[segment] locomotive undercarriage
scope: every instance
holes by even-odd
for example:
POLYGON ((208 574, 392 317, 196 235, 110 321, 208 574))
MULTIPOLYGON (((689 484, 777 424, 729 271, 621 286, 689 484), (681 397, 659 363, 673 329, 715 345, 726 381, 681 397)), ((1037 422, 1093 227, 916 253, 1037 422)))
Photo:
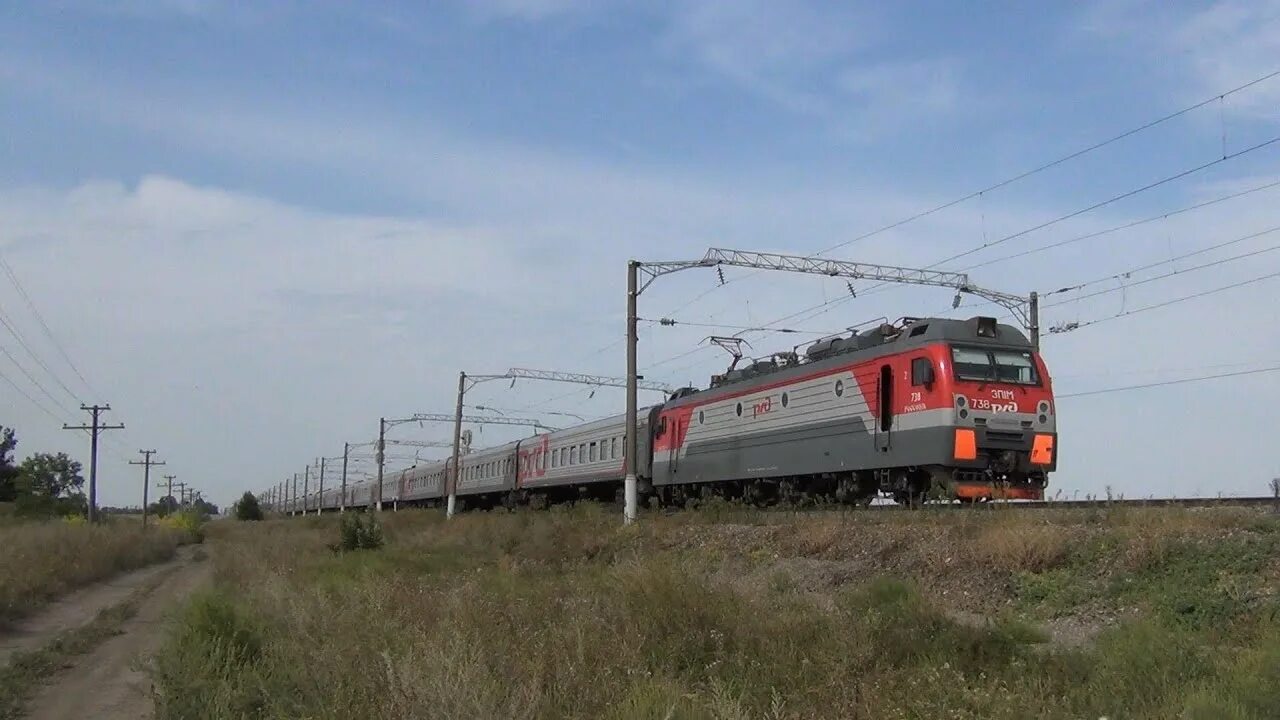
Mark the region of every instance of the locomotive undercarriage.
MULTIPOLYGON (((1044 473, 1001 472, 993 468, 971 470, 937 466, 921 466, 819 474, 815 475, 653 486, 643 478, 640 482, 641 503, 647 506, 691 508, 712 499, 740 502, 760 507, 836 504, 858 507, 867 506, 876 498, 884 496, 903 506, 918 506, 931 501, 977 503, 1000 499, 1040 499, 1047 481, 1044 473)), ((542 510, 554 505, 570 505, 580 501, 622 502, 622 483, 606 482, 562 487, 528 488, 517 491, 458 496, 458 511, 529 508, 542 510)), ((436 506, 442 503, 440 498, 428 501, 404 502, 398 504, 436 506)))
POLYGON ((882 469, 778 478, 770 478, 661 486, 653 489, 651 496, 661 507, 687 507, 709 498, 739 501, 758 506, 836 504, 865 507, 882 494, 900 505, 916 506, 932 501, 986 502, 995 499, 1039 499, 1047 480, 1043 473, 1000 473, 991 469, 969 470, 932 466, 882 469))

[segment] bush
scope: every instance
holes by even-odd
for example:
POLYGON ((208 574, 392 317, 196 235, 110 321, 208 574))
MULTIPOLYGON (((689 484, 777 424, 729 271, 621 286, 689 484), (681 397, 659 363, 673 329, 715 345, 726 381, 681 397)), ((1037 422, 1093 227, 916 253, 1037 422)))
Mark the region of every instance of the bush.
POLYGON ((367 522, 363 519, 365 515, 358 513, 344 514, 340 527, 340 540, 339 547, 342 551, 346 552, 362 549, 377 549, 382 547, 384 543, 384 538, 381 526, 373 516, 368 516, 367 522))
POLYGON ((190 542, 199 543, 204 541, 203 521, 199 512, 191 509, 187 509, 180 512, 168 515, 158 521, 160 526, 183 532, 187 535, 190 542))
POLYGON ((256 497, 250 492, 245 492, 241 499, 235 505, 234 512, 237 519, 241 521, 259 521, 263 520, 263 513, 256 497))

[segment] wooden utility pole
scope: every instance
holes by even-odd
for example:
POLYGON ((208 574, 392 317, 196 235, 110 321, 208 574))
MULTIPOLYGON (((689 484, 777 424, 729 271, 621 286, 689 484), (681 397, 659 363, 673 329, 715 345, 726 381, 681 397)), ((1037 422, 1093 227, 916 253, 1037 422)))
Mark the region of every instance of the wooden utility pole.
POLYGON ((111 410, 109 404, 89 406, 82 404, 81 409, 90 413, 92 418, 91 425, 72 426, 64 424, 63 430, 82 430, 89 431, 91 435, 91 450, 88 507, 88 519, 91 523, 97 521, 96 485, 96 471, 99 434, 103 431, 108 430, 124 429, 124 424, 110 425, 103 425, 100 421, 100 417, 103 412, 111 410))
POLYGON ((304 472, 304 480, 302 500, 302 513, 305 517, 308 511, 309 485, 309 480, 311 465, 306 465, 304 472))
MULTIPOLYGON (((166 482, 166 499, 171 500, 173 499, 173 491, 174 479, 178 476, 174 475, 164 475, 166 482)), ((168 511, 172 511, 171 507, 168 511)))
POLYGON ((144 461, 130 461, 129 464, 134 465, 140 465, 144 467, 144 478, 142 508, 142 517, 143 527, 146 529, 148 522, 149 480, 149 473, 152 466, 163 466, 167 464, 162 461, 155 461, 151 458, 157 451, 153 450, 138 450, 144 457, 144 461))

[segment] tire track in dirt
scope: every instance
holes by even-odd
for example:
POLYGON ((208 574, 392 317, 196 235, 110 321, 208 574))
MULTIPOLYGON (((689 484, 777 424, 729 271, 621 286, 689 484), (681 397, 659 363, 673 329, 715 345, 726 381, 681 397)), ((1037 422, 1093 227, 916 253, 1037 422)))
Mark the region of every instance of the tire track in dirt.
MULTIPOLYGON (((115 586, 112 592, 97 592, 103 588, 96 588, 84 594, 76 610, 64 603, 54 611, 60 617, 80 619, 71 628, 87 622, 98 612, 113 605, 98 605, 104 598, 113 597, 124 603, 134 592, 146 594, 137 601, 137 611, 119 626, 117 633, 86 654, 70 658, 67 665, 37 690, 26 705, 28 718, 35 720, 61 720, 67 718, 92 718, 96 720, 134 720, 153 716, 151 682, 144 668, 162 644, 164 623, 169 610, 209 579, 212 564, 195 558, 196 548, 181 553, 179 559, 155 568, 149 573, 132 573, 127 583, 123 577, 105 585, 115 586), (118 591, 121 586, 128 588, 124 598, 119 598, 118 591)), ((44 625, 57 624, 43 618, 44 625)))

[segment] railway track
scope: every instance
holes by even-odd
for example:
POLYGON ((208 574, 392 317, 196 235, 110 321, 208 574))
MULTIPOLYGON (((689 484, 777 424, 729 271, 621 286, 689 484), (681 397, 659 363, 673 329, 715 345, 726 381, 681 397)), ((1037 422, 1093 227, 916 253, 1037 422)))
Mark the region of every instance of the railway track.
POLYGON ((994 501, 975 505, 930 503, 918 508, 909 508, 889 502, 867 506, 867 510, 920 510, 924 511, 939 510, 1026 509, 1077 509, 1131 507, 1244 507, 1273 506, 1280 511, 1280 499, 1272 496, 1249 496, 1245 497, 1172 498, 1060 500, 1026 501, 1015 500, 1007 501, 994 501))

